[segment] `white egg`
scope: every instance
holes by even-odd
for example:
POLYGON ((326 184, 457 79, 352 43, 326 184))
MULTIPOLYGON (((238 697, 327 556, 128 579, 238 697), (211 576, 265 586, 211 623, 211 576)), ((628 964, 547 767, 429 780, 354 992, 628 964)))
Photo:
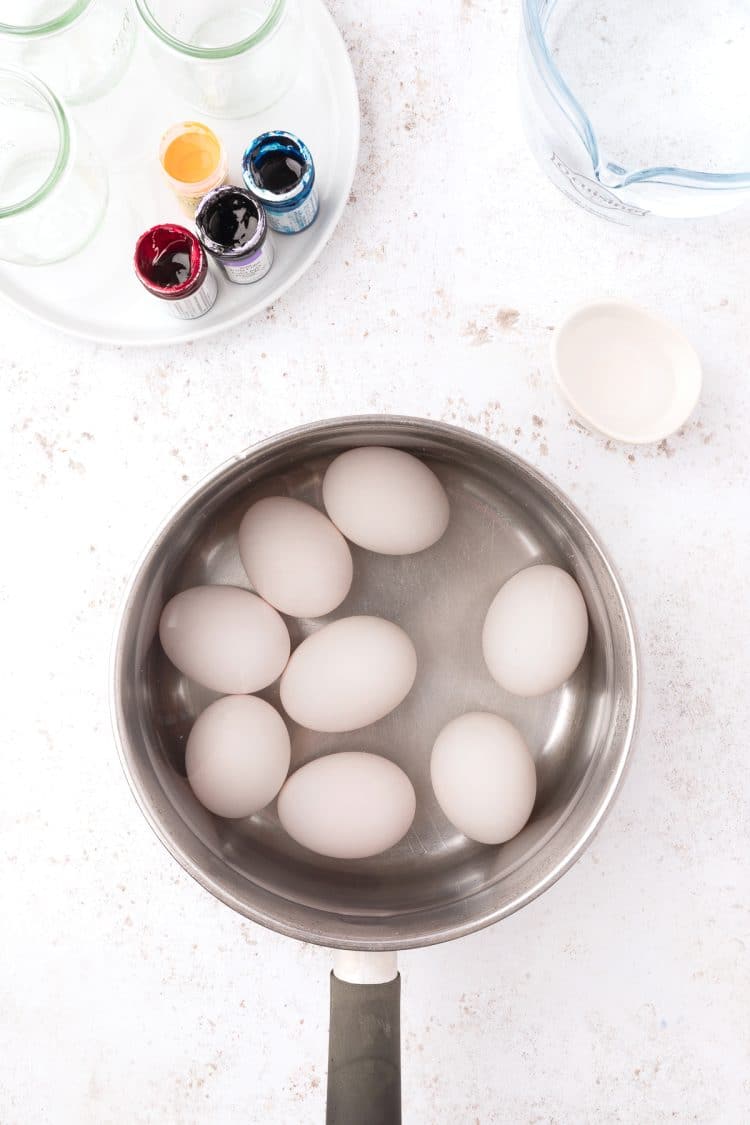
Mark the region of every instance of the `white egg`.
POLYGON ((282 825, 292 838, 305 847, 322 855, 342 859, 358 859, 379 854, 396 844, 409 830, 415 814, 416 800, 414 789, 407 775, 391 761, 378 755, 361 752, 339 752, 322 757, 305 764, 289 778, 279 795, 278 814, 282 825))
POLYGON ((239 527, 239 550, 243 565, 252 584, 261 597, 283 613, 298 617, 317 617, 331 612, 346 598, 352 582, 353 569, 350 549, 343 536, 325 515, 310 505, 289 497, 270 497, 256 502, 245 514, 239 527))
POLYGON ((450 822, 468 837, 484 844, 504 843, 519 833, 530 816, 536 796, 536 774, 534 761, 519 731, 508 721, 492 713, 472 712, 454 719, 445 726, 436 739, 431 755, 431 779, 437 801, 450 822))
POLYGON ((490 672, 499 685, 514 694, 528 697, 540 695, 560 687, 574 672, 581 660, 586 646, 588 631, 588 617, 584 599, 574 579, 563 570, 551 565, 537 565, 518 572, 502 586, 489 608, 484 624, 482 642, 485 661, 490 672))
POLYGON ((353 616, 332 622, 306 638, 294 652, 282 677, 280 688, 282 705, 293 720, 311 730, 330 733, 351 731, 368 725, 380 719, 399 705, 411 689, 416 675, 417 657, 413 644, 405 632, 392 622, 373 616, 353 616))
POLYGON ((220 698, 203 711, 193 726, 186 746, 186 771, 191 788, 200 802, 213 813, 226 818, 237 818, 250 816, 267 806, 278 793, 287 776, 290 760, 290 739, 285 723, 277 711, 268 703, 254 696, 239 695, 220 698))
POLYGON ((388 555, 406 555, 422 551, 439 540, 447 528, 450 513, 448 497, 436 475, 417 458, 403 451, 385 447, 361 447, 342 453, 329 466, 324 476, 322 488, 325 508, 333 522, 348 539, 366 549, 388 555))
POLYGON ((163 649, 174 665, 189 678, 215 691, 230 694, 244 694, 262 689, 279 677, 289 658, 290 638, 284 621, 276 611, 258 596, 241 588, 229 586, 201 586, 188 589, 174 596, 163 610, 159 625, 159 635, 163 649))

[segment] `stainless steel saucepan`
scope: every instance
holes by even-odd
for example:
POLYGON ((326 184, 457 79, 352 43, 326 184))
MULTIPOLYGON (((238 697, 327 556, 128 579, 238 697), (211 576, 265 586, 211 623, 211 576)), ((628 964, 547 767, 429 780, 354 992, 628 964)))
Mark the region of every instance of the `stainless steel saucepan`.
MULTIPOLYGON (((631 616, 620 583, 597 539, 573 506, 550 482, 512 454, 481 437, 441 423, 401 417, 360 417, 312 424, 260 443, 203 481, 162 526, 139 564, 128 590, 115 642, 112 683, 114 725, 126 774, 146 819, 173 856, 207 890, 246 917, 290 937, 336 949, 332 986, 327 1119, 330 1125, 396 1125, 400 1120, 399 986, 395 952, 457 938, 500 920, 550 887, 583 852, 616 795, 633 739, 638 695, 637 651, 631 616), (196 802, 185 778, 184 747, 192 722, 215 696, 182 677, 161 652, 157 631, 160 610, 176 591, 200 583, 248 584, 238 555, 237 528, 247 506, 265 495, 291 495, 322 507, 320 485, 327 463, 342 450, 371 443, 403 448, 423 458, 441 478, 451 500, 451 523, 441 543, 417 556, 387 558, 354 548, 355 580, 349 596, 333 616, 372 613, 398 622, 414 641, 420 661, 416 684, 403 704, 386 718, 354 734, 319 735, 290 724, 293 769, 322 753, 349 748, 383 753, 403 767, 417 790, 417 814, 412 830, 396 847, 370 860, 344 861, 322 858, 296 845, 281 829, 274 806, 244 821, 215 818, 196 802), (504 715, 520 728, 536 759, 539 792, 531 820, 516 839, 495 848, 471 842, 449 824, 432 796, 428 760, 435 735, 449 719, 468 710, 490 710, 504 715), (589 644, 579 669, 563 689, 532 701, 509 696, 492 681, 483 663, 480 639, 484 615, 500 584, 520 568, 545 560, 572 572, 585 596, 590 620, 589 644)), ((288 619, 293 645, 318 623, 288 619)), ((278 706, 277 687, 260 694, 278 706)))

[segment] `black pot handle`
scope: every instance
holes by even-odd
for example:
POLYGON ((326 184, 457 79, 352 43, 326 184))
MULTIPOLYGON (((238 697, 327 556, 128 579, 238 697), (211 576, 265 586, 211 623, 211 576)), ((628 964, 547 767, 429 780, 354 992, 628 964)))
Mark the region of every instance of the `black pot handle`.
POLYGON ((401 1125, 400 1022, 400 975, 383 983, 353 983, 341 979, 331 972, 328 1082, 326 1125, 401 1125))

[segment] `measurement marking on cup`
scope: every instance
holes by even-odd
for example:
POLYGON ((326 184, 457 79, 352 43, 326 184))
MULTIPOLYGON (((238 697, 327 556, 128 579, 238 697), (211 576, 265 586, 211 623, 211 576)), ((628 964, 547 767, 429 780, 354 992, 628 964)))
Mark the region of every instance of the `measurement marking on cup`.
POLYGON ((648 211, 623 202, 613 193, 596 181, 576 172, 568 166, 557 154, 553 152, 550 159, 558 171, 567 179, 571 186, 578 195, 596 205, 612 210, 638 217, 649 215, 648 211))

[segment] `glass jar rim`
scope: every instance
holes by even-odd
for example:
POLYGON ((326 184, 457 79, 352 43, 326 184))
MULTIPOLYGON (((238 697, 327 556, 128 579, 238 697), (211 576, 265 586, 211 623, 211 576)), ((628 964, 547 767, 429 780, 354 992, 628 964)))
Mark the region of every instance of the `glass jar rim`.
POLYGON ((38 24, 18 25, 0 21, 0 33, 21 38, 35 38, 53 34, 68 27, 80 17, 94 0, 73 0, 66 9, 58 16, 38 24))
POLYGON ((151 0, 135 0, 136 7, 142 19, 152 33, 165 45, 183 54, 196 58, 208 60, 215 59, 223 59, 239 55, 259 44, 273 31, 281 19, 287 0, 273 0, 271 8, 265 20, 253 34, 232 44, 220 47, 203 47, 183 41, 166 30, 155 17, 151 9, 151 0))
POLYGON ((54 164, 43 182, 31 194, 20 200, 5 207, 0 206, 0 219, 17 215, 31 208, 47 195, 59 180, 68 162, 71 145, 71 135, 69 123, 64 109, 60 101, 46 84, 30 72, 14 67, 0 67, 0 77, 10 76, 29 87, 41 96, 54 117, 58 131, 58 149, 54 164))

